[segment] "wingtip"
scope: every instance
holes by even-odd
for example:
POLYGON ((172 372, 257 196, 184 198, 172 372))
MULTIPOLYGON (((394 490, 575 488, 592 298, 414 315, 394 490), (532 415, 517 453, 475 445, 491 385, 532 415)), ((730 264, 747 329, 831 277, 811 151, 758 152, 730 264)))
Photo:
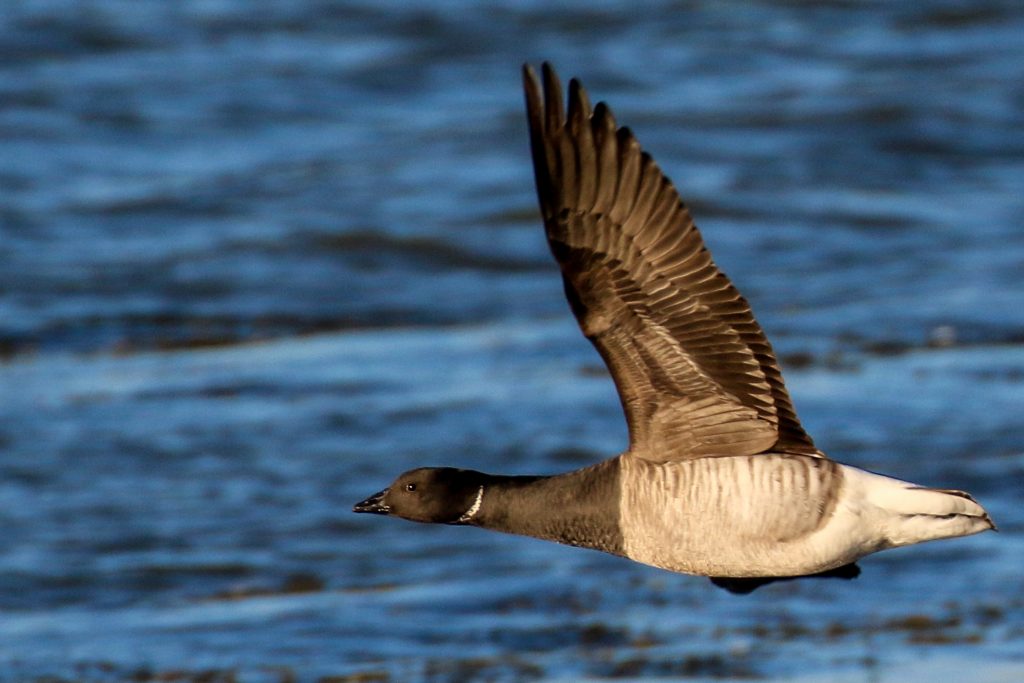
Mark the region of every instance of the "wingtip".
POLYGON ((600 127, 604 129, 607 135, 614 135, 617 128, 617 123, 614 115, 610 107, 604 101, 600 101, 594 106, 593 115, 594 120, 600 127))
POLYGON ((565 124, 565 112, 562 100, 562 90, 561 83, 557 74, 550 62, 544 61, 542 65, 542 84, 547 129, 551 131, 557 130, 565 124))
POLYGON ((582 131, 587 123, 592 119, 592 110, 588 93, 578 78, 572 78, 569 83, 568 108, 567 117, 574 127, 575 131, 582 131))
POLYGON ((539 106, 541 98, 541 85, 534 68, 529 62, 525 62, 522 66, 522 79, 523 89, 526 95, 528 109, 534 106, 539 106))

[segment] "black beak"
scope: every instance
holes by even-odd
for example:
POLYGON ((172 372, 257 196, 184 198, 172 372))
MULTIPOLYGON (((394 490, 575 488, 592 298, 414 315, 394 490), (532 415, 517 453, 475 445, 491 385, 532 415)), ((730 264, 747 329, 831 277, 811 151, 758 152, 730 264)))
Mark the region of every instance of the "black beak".
POLYGON ((365 513, 380 514, 384 515, 389 514, 390 510, 389 506, 383 503, 383 498, 389 489, 385 489, 360 502, 356 503, 353 507, 353 512, 360 513, 365 513))

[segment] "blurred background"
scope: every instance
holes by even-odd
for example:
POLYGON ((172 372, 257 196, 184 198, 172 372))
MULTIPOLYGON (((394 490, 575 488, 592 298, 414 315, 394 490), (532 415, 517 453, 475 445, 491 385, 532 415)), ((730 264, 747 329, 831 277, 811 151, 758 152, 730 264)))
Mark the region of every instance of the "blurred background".
POLYGON ((1024 304, 1024 7, 1018 2, 601 2, 466 1, 14 0, 0 10, 0 681, 500 681, 618 679, 857 681, 1024 681, 1024 304), (411 466, 444 464, 511 473, 554 473, 591 463, 625 448, 625 427, 611 381, 570 315, 538 218, 522 108, 519 65, 546 59, 606 100, 677 183, 719 263, 750 300, 781 358, 803 424, 833 458, 929 485, 969 489, 987 506, 1003 532, 888 552, 865 560, 858 581, 781 583, 738 598, 707 583, 595 553, 476 530, 421 526, 350 513, 351 505, 411 466))

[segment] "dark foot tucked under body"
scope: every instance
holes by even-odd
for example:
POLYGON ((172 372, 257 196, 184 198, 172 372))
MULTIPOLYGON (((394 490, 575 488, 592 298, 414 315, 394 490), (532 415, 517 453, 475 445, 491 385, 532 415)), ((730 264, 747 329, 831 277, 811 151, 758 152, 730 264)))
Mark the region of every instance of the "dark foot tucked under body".
POLYGON ((806 578, 837 578, 851 580, 859 576, 862 571, 854 562, 846 565, 819 573, 796 576, 778 577, 735 578, 723 577, 710 577, 711 582, 715 585, 735 594, 748 594, 760 587, 775 582, 780 582, 806 578))

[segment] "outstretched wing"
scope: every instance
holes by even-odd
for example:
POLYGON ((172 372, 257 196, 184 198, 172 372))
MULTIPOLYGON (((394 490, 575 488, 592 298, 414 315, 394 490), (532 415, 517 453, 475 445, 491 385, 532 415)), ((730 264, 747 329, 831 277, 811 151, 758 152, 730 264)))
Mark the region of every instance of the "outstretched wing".
POLYGON ((570 82, 568 112, 563 109, 561 85, 552 67, 543 64, 543 87, 530 65, 524 66, 524 83, 537 188, 548 240, 562 272, 567 298, 584 334, 593 342, 611 371, 626 413, 632 454, 657 461, 713 456, 750 455, 772 450, 821 455, 798 422, 775 357, 747 302, 714 263, 687 210, 673 186, 627 128, 618 128, 610 110, 601 102, 592 111, 585 90, 575 79, 570 82))

